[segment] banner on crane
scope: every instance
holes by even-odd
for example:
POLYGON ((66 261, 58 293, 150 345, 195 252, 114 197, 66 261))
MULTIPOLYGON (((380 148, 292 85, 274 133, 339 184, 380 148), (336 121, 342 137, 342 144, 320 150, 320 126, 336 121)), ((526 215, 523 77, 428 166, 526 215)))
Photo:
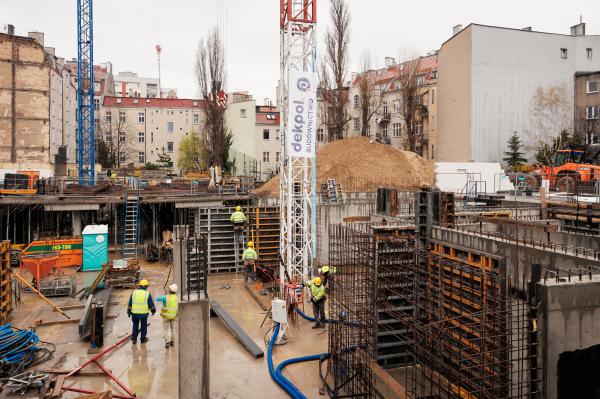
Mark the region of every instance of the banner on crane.
POLYGON ((316 75, 314 72, 290 71, 289 81, 288 114, 287 125, 288 123, 288 151, 290 157, 313 157, 315 153, 317 107, 316 84, 316 75))

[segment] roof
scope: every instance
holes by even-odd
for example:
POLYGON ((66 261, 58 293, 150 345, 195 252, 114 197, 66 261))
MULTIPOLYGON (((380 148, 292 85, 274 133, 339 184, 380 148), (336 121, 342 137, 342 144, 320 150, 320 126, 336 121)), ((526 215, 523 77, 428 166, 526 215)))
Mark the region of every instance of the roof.
POLYGON ((166 98, 151 98, 129 97, 119 97, 105 96, 103 104, 104 107, 140 108, 184 108, 201 109, 205 107, 205 103, 204 100, 192 99, 166 98))
POLYGON ((433 80, 432 72, 437 71, 438 66, 437 59, 437 51, 435 54, 424 56, 414 60, 406 61, 406 62, 381 69, 358 74, 354 80, 353 85, 357 85, 359 80, 366 74, 371 78, 375 78, 374 85, 380 85, 389 83, 396 79, 397 76, 402 73, 403 67, 409 63, 418 62, 418 75, 425 75, 426 82, 433 80))
POLYGON ((593 75, 600 74, 600 71, 579 71, 575 73, 575 77, 586 76, 587 76, 593 75))
POLYGON ((280 125, 280 114, 276 106, 256 106, 256 124, 276 125, 280 125))

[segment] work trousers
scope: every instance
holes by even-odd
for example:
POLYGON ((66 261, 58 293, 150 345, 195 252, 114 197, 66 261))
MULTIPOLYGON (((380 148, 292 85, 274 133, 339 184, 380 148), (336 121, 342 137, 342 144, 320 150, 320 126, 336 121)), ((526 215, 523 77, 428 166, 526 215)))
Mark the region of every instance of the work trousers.
POLYGON ((148 314, 141 315, 133 314, 132 317, 133 327, 132 336, 131 340, 136 342, 141 329, 141 339, 145 339, 147 334, 147 326, 148 314))
POLYGON ((322 300, 316 301, 312 301, 313 307, 313 311, 316 325, 326 324, 325 323, 325 298, 320 299, 322 300))
POLYGON ((251 274, 253 283, 254 282, 256 282, 256 274, 254 268, 254 263, 250 261, 245 261, 244 274, 244 280, 246 284, 248 281, 248 277, 249 271, 251 274))
POLYGON ((163 318, 163 330, 165 342, 166 343, 174 342, 175 336, 175 330, 176 320, 174 319, 167 319, 163 318))

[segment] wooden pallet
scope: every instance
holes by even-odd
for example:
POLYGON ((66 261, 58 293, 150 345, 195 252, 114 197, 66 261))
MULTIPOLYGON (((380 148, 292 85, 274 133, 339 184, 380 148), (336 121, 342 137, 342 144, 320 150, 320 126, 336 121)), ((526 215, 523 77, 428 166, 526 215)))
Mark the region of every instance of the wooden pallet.
POLYGON ((0 323, 5 324, 10 318, 13 309, 10 267, 10 241, 0 241, 0 323))

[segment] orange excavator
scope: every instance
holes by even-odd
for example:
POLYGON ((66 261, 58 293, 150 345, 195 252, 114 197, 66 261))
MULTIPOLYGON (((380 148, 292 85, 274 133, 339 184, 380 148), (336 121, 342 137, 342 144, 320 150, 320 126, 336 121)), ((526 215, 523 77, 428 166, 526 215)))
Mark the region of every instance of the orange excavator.
POLYGON ((534 170, 531 175, 527 176, 526 180, 529 185, 535 189, 540 187, 542 178, 550 181, 550 189, 566 192, 573 192, 580 183, 588 182, 594 182, 600 180, 600 160, 598 156, 597 150, 591 148, 587 151, 576 149, 568 149, 558 150, 555 155, 552 165, 546 166, 542 166, 534 170))

